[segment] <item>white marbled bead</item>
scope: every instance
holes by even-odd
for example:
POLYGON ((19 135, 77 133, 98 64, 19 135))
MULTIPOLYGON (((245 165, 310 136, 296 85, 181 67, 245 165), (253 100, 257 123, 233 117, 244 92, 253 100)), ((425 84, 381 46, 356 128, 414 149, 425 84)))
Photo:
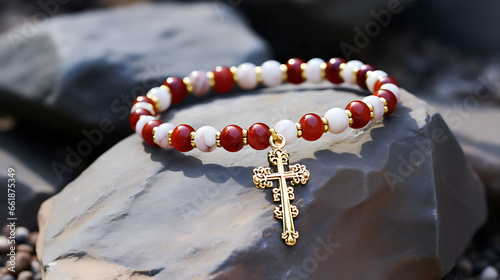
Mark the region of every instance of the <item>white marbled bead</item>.
POLYGON ((336 134, 337 134, 341 133, 345 131, 349 125, 349 118, 347 114, 344 109, 338 108, 331 108, 326 112, 324 117, 328 120, 329 133, 330 132, 336 134))
POLYGON ((282 135, 285 139, 286 143, 286 145, 289 145, 293 143, 297 138, 297 128, 294 122, 290 120, 286 120, 282 120, 278 121, 274 127, 274 128, 278 134, 282 135))
POLYGON ((372 95, 365 97, 362 101, 368 104, 371 104, 373 108, 373 120, 378 120, 382 118, 384 114, 384 104, 379 97, 372 95))
POLYGON ((203 152, 210 152, 216 149, 217 148, 216 143, 216 136, 217 130, 214 128, 210 126, 201 126, 195 133, 194 141, 198 149, 203 152))
POLYGON ((256 87, 258 83, 257 76, 257 74, 255 70, 255 65, 251 63, 244 63, 240 65, 237 68, 238 86, 243 89, 248 90, 252 89, 256 87))
POLYGON ((210 88, 210 83, 205 71, 197 70, 196 71, 192 71, 188 76, 190 80, 193 87, 193 95, 200 97, 205 95, 209 92, 210 88))
POLYGON ((356 81, 354 73, 354 68, 358 68, 359 69, 363 64, 361 61, 357 60, 352 60, 348 62, 347 62, 343 69, 342 69, 340 73, 342 78, 343 78, 344 82, 351 84, 356 84, 356 81))
POLYGON ((305 73, 307 80, 313 83, 318 83, 322 81, 323 79, 322 75, 321 64, 325 61, 319 58, 312 58, 314 59, 310 59, 306 64, 305 73))
POLYGON ((152 115, 156 115, 153 105, 149 103, 145 102, 139 102, 135 104, 134 104, 131 109, 130 113, 132 113, 136 111, 138 109, 143 109, 149 111, 152 115))
POLYGON ((138 135, 142 138, 142 131, 144 127, 149 121, 157 119, 155 117, 151 116, 141 115, 137 123, 136 124, 135 130, 138 135))
POLYGON ((383 89, 391 91, 395 96, 398 102, 400 98, 399 87, 394 84, 390 83, 388 83, 381 86, 380 89, 383 89))
POLYGON ((168 138, 169 131, 174 130, 176 126, 170 123, 163 123, 156 128, 154 136, 154 139, 157 145, 163 148, 168 149, 173 147, 169 144, 169 136, 168 138))
POLYGON ((374 91, 374 86, 379 77, 384 76, 388 76, 387 73, 381 70, 374 70, 376 71, 369 72, 369 74, 366 80, 366 84, 369 91, 373 93, 374 91))
POLYGON ((158 98, 159 108, 159 112, 163 112, 167 110, 171 104, 171 96, 170 91, 167 86, 164 86, 160 87, 155 87, 149 90, 147 93, 157 97, 158 98))
POLYGON ((278 85, 282 83, 282 78, 281 65, 278 61, 272 60, 268 60, 261 65, 261 71, 262 81, 264 85, 269 87, 278 85))

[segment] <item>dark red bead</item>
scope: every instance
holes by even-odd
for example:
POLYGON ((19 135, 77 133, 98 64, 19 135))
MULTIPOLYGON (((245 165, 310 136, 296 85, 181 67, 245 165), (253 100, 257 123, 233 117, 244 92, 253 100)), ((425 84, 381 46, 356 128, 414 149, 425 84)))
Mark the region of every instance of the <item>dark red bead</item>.
POLYGON ((350 111, 352 115, 353 122, 351 126, 353 128, 361 128, 365 126, 369 122, 370 118, 370 110, 369 108, 364 102, 360 101, 352 101, 347 105, 345 109, 350 111))
POLYGON ((302 75, 303 70, 301 66, 305 61, 299 58, 292 58, 288 60, 287 65, 287 78, 290 83, 295 84, 299 84, 305 81, 304 77, 302 75))
POLYGON ((151 120, 145 125, 142 131, 142 136, 144 141, 149 145, 157 147, 158 145, 154 142, 153 137, 153 130, 156 126, 157 127, 163 123, 159 120, 151 120))
POLYGON ((256 150, 262 150, 268 148, 270 145, 269 141, 271 134, 269 128, 266 124, 260 123, 254 123, 248 130, 247 134, 247 138, 249 146, 256 150))
POLYGON ((340 65, 347 62, 347 61, 341 58, 331 58, 326 64, 325 73, 325 77, 332 83, 336 84, 340 84, 344 82, 343 78, 341 78, 339 74, 340 72, 340 65))
POLYGON ((366 81, 367 75, 366 75, 368 71, 373 71, 377 69, 373 66, 369 64, 365 64, 363 65, 362 65, 356 74, 356 81, 359 87, 364 88, 362 89, 367 89, 366 81))
POLYGON ((137 123, 139 119, 142 115, 151 116, 152 116, 151 112, 148 111, 144 109, 138 109, 130 115, 129 119, 129 123, 132 129, 135 131, 135 128, 137 123))
POLYGON ((391 114, 395 109, 397 105, 397 99, 394 94, 391 91, 387 90, 381 89, 377 91, 376 91, 373 95, 384 98, 386 100, 388 111, 383 115, 386 116, 387 116, 391 114))
POLYGON ((393 84, 397 86, 399 86, 396 80, 393 78, 389 76, 383 76, 385 77, 381 77, 375 82, 374 87, 374 92, 378 91, 382 85, 389 83, 393 84))
POLYGON ((228 67, 224 66, 217 66, 213 72, 215 85, 214 86, 215 91, 219 93, 226 93, 230 91, 234 86, 235 83, 234 80, 233 74, 228 67))
POLYGON ((181 152, 187 152, 193 149, 193 147, 191 144, 191 132, 192 132, 196 131, 190 126, 185 124, 183 124, 178 126, 172 131, 171 138, 172 146, 177 150, 181 152))
POLYGON ((243 132, 242 128, 236 125, 227 125, 221 132, 220 140, 222 147, 226 150, 230 152, 236 152, 242 149, 244 145, 243 140, 243 132))
POLYGON ((308 141, 313 141, 317 140, 323 135, 324 131, 324 125, 321 119, 321 117, 316 114, 312 113, 310 113, 305 115, 300 119, 299 123, 301 124, 302 130, 302 138, 308 141))
POLYGON ((156 104, 155 102, 146 96, 138 96, 134 102, 133 102, 132 106, 133 106, 137 103, 142 102, 148 103, 152 105, 155 111, 155 113, 159 113, 157 111, 156 104))
POLYGON ((170 91, 172 97, 171 102, 173 104, 177 104, 181 102, 186 98, 187 94, 187 86, 184 84, 183 80, 177 77, 168 77, 164 83, 164 85, 168 87, 170 91))

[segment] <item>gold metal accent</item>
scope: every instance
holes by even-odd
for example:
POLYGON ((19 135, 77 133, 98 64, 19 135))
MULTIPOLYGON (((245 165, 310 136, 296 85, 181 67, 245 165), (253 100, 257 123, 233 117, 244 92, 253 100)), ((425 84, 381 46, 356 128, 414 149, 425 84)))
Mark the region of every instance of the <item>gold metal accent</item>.
POLYGON ((262 79, 262 68, 260 66, 256 66, 255 69, 255 71, 257 75, 257 80, 259 84, 262 84, 263 80, 262 79))
POLYGON ((248 145, 248 141, 247 136, 248 132, 247 129, 243 129, 242 133, 243 135, 243 143, 245 146, 248 145))
POLYGON ((365 75, 366 77, 367 79, 368 77, 368 76, 374 71, 370 70, 368 71, 367 71, 365 75))
POLYGON ((387 106, 387 102, 385 98, 383 97, 379 97, 382 102, 383 102, 384 106, 387 106))
POLYGON ((342 74, 344 67, 345 69, 346 63, 341 63, 339 66, 339 76, 343 81, 344 79, 342 74))
POLYGON ((298 122, 294 125, 296 125, 297 131, 297 138, 301 138, 303 133, 302 132, 302 128, 300 123, 298 122))
POLYGON ((325 117, 322 117, 321 119, 324 125, 324 133, 328 132, 329 128, 328 121, 325 117))
POLYGON ((192 93, 193 91, 193 86, 190 78, 188 77, 184 77, 183 80, 183 82, 186 86, 188 93, 192 93))
POLYGON ((196 145, 194 140, 195 138, 195 131, 194 131, 190 133, 191 142, 191 146, 194 148, 196 148, 196 145))
POLYGON ((308 80, 307 79, 306 71, 305 71, 307 66, 306 63, 302 63, 300 66, 300 67, 302 71, 301 75, 304 80, 308 80))
POLYGON ((172 143, 171 138, 173 130, 169 130, 168 135, 168 142, 171 147, 172 145, 172 143))
POLYGON ((386 106, 384 106, 384 114, 388 112, 388 107, 386 106))
POLYGON ((321 71, 321 76, 323 80, 326 76, 326 71, 327 63, 323 62, 325 63, 321 63, 320 65, 321 71))
POLYGON ((210 71, 206 73, 206 75, 209 80, 209 84, 212 89, 215 85, 214 74, 212 71, 210 71))
POLYGON ((293 219, 298 216, 299 212, 297 206, 290 204, 295 198, 293 186, 300 184, 305 185, 311 175, 304 165, 298 164, 289 166, 289 156, 287 151, 283 149, 286 141, 283 136, 276 134, 276 138, 271 136, 269 141, 272 148, 268 153, 268 159, 270 167, 261 167, 253 169, 253 181, 256 187, 262 189, 269 188, 273 188, 273 201, 281 203, 274 208, 274 212, 275 218, 283 220, 283 227, 281 237, 289 247, 295 245, 299 234, 295 229, 293 219), (277 186, 273 187, 273 181, 277 181, 277 186), (287 180, 290 181, 290 187, 287 183, 287 180), (289 167, 287 172, 285 166, 289 167))
POLYGON ((220 139, 221 135, 221 132, 219 131, 217 131, 215 135, 216 137, 216 146, 220 148, 221 147, 222 147, 220 139))
POLYGON ((156 111, 159 112, 160 110, 159 100, 157 96, 152 94, 147 94, 146 96, 153 101, 156 111))
POLYGON ((154 127, 152 130, 153 138, 153 142, 158 145, 158 143, 156 143, 155 137, 155 133, 158 127, 154 127))
POLYGON ((237 83, 238 81, 238 77, 237 73, 238 69, 236 66, 231 66, 230 68, 231 74, 232 72, 234 82, 237 83))
POLYGON ((349 120, 349 126, 352 126, 353 123, 352 114, 349 110, 345 110, 346 114, 347 113, 349 120))
POLYGON ((353 69, 353 75, 354 73, 353 78, 354 83, 357 83, 357 74, 360 69, 361 68, 355 67, 353 69))
POLYGON ((373 113, 374 109, 373 106, 369 103, 365 103, 368 107, 370 111, 370 119, 373 119, 374 115, 374 111, 373 113))
POLYGON ((286 82, 288 77, 287 76, 287 69, 288 69, 286 64, 281 64, 280 67, 280 69, 282 73, 282 81, 285 82, 286 82))

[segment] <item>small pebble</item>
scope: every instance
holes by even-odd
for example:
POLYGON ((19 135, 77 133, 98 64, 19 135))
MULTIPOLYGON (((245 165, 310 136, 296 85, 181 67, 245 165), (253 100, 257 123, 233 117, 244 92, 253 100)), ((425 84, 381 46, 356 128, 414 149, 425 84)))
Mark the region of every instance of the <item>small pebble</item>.
POLYGON ((26 271, 22 271, 18 276, 17 280, 33 280, 34 275, 33 272, 25 270, 26 271))
POLYGON ((36 274, 35 272, 34 279, 35 280, 42 280, 42 276, 41 272, 37 272, 36 274))
POLYGON ((33 253, 34 255, 34 249, 32 245, 26 244, 19 244, 18 246, 17 244, 16 250, 17 252, 21 252, 22 251, 26 252, 32 255, 33 253))
MULTIPOLYGON (((21 271, 29 269, 31 264, 31 254, 30 254, 26 252, 23 251, 16 253, 15 272, 16 273, 10 273, 16 275, 20 273, 21 271)), ((10 267, 10 263, 8 262, 6 262, 6 267, 8 268, 10 267)))
POLYGON ((0 254, 3 255, 7 254, 10 250, 10 248, 11 244, 8 243, 8 239, 7 237, 2 235, 1 237, 0 235, 0 254))
POLYGON ((9 274, 5 275, 1 278, 0 279, 1 280, 16 280, 16 278, 12 275, 9 274))
POLYGON ((34 246, 36 246, 36 242, 39 234, 38 232, 32 232, 33 233, 30 233, 28 242, 30 242, 28 243, 34 246))
POLYGON ((31 270, 36 273, 41 271, 41 267, 39 262, 37 261, 39 260, 33 260, 32 258, 31 265, 31 270))
POLYGON ((27 242, 30 234, 30 231, 26 228, 21 226, 16 228, 16 242, 20 243, 24 243, 27 242))
POLYGON ((484 269, 479 277, 479 280, 497 280, 499 275, 498 274, 497 270, 494 267, 490 266, 489 266, 484 269))
POLYGON ((473 265, 468 259, 464 258, 460 258, 457 262, 456 267, 457 270, 465 276, 469 276, 472 274, 473 270, 473 265))

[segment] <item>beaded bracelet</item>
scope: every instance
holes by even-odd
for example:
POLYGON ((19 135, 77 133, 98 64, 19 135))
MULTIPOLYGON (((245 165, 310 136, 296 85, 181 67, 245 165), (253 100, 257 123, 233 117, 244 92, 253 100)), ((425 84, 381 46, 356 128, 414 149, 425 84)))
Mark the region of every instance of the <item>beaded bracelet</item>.
POLYGON ((254 169, 253 181, 257 188, 273 188, 273 200, 280 203, 274 210, 275 218, 283 220, 282 238, 288 246, 294 245, 298 236, 293 220, 298 214, 298 208, 290 203, 294 198, 293 185, 305 184, 311 173, 301 164, 289 165, 289 156, 284 147, 286 143, 290 144, 298 138, 302 138, 308 141, 318 140, 324 133, 329 132, 336 134, 341 133, 349 127, 357 129, 365 127, 370 120, 378 120, 394 111, 399 99, 399 87, 397 82, 383 71, 377 69, 373 66, 354 59, 348 62, 341 58, 333 58, 326 62, 315 57, 307 62, 298 58, 292 58, 285 65, 273 60, 266 61, 260 67, 248 62, 235 67, 218 66, 212 72, 194 71, 184 78, 168 77, 162 86, 153 88, 144 96, 138 96, 132 106, 129 122, 132 128, 147 144, 168 149, 172 147, 181 152, 187 152, 197 147, 201 152, 209 152, 221 147, 230 152, 237 152, 247 145, 256 150, 262 150, 271 147, 268 156, 270 167, 260 167, 254 169), (247 90, 255 88, 260 84, 267 86, 275 86, 287 81, 293 84, 299 84, 307 80, 313 83, 318 83, 326 79, 334 84, 357 84, 361 89, 368 90, 373 94, 362 99, 350 102, 344 109, 332 108, 322 117, 314 113, 305 114, 297 123, 287 120, 281 120, 272 128, 263 123, 255 123, 246 130, 236 125, 228 125, 221 132, 210 126, 202 126, 196 131, 187 124, 175 125, 162 122, 156 118, 158 113, 166 111, 171 105, 182 102, 189 93, 198 96, 205 96, 212 88, 219 93, 228 93, 236 84, 241 88, 247 90))

